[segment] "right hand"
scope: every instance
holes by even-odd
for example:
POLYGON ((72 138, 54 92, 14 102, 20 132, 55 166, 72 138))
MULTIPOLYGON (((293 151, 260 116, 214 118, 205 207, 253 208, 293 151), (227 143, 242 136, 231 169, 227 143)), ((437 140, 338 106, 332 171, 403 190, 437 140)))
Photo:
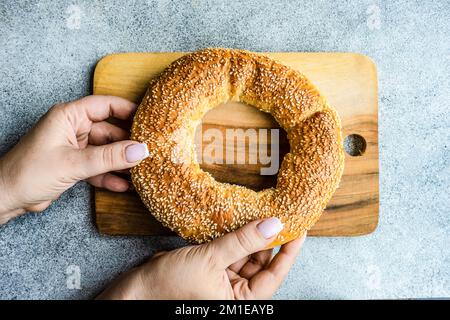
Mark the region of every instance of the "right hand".
POLYGON ((278 253, 272 258, 272 249, 265 249, 274 239, 282 227, 281 222, 276 218, 270 218, 265 220, 253 221, 240 229, 206 244, 186 247, 168 252, 162 252, 153 256, 151 260, 139 267, 124 274, 109 288, 102 293, 98 298, 103 299, 266 299, 271 298, 287 275, 307 235, 283 245, 278 253))

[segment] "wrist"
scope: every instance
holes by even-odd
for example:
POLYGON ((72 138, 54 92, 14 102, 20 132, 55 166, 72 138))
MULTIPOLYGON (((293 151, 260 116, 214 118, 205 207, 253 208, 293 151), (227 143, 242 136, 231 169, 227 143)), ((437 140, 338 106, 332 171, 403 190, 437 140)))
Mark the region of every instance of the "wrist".
POLYGON ((0 224, 6 223, 8 221, 12 218, 18 215, 23 211, 15 202, 12 196, 13 192, 12 191, 12 185, 9 180, 6 174, 7 171, 4 164, 4 160, 0 160, 0 224))

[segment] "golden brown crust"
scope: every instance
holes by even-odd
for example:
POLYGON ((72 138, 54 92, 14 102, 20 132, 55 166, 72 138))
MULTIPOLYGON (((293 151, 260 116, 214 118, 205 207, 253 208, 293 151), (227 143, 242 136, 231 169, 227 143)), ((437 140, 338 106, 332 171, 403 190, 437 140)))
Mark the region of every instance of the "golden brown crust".
POLYGON ((285 225, 284 229, 270 246, 275 246, 289 241, 299 236, 316 222, 338 185, 343 171, 344 158, 340 122, 336 113, 304 75, 263 55, 240 50, 222 49, 205 49, 184 56, 174 62, 157 78, 153 80, 135 116, 132 128, 132 139, 149 144, 150 156, 131 170, 133 183, 143 202, 159 221, 188 240, 199 243, 208 241, 236 229, 253 220, 273 216, 279 217, 285 225), (196 160, 193 135, 196 125, 208 110, 228 100, 236 100, 250 104, 265 112, 270 112, 287 133, 291 148, 290 152, 284 158, 278 174, 277 186, 257 192, 241 186, 218 182, 209 174, 201 170, 196 160))

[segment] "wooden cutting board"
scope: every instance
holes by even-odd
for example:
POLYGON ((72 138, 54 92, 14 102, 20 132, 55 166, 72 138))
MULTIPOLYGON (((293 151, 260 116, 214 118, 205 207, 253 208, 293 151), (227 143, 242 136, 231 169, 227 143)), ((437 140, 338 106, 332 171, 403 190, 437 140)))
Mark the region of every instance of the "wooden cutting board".
MULTIPOLYGON (((308 234, 315 236, 353 236, 369 234, 376 228, 378 222, 379 202, 378 110, 376 65, 364 55, 349 53, 290 53, 268 53, 268 55, 304 73, 319 89, 337 110, 342 120, 344 138, 355 134, 362 138, 356 157, 346 153, 345 168, 340 185, 321 218, 308 234)), ((137 103, 142 99, 150 79, 162 71, 165 67, 185 53, 121 53, 106 56, 98 62, 95 70, 93 84, 93 93, 99 95, 114 95, 126 98, 137 103)), ((95 188, 95 201, 96 223, 100 233, 111 235, 174 235, 170 231, 162 226, 146 209, 135 192, 115 193, 95 188)), ((203 117, 202 128, 217 128, 221 130, 228 128, 274 128, 279 127, 271 116, 261 113, 252 107, 234 103, 216 107, 203 117)), ((275 184, 276 176, 259 176, 259 166, 251 165, 211 165, 201 164, 202 169, 211 173, 217 180, 237 183, 258 190, 275 184)), ((288 151, 289 146, 285 136, 281 133, 280 144, 281 153, 288 151)), ((196 140, 201 138, 201 134, 196 134, 196 140)))

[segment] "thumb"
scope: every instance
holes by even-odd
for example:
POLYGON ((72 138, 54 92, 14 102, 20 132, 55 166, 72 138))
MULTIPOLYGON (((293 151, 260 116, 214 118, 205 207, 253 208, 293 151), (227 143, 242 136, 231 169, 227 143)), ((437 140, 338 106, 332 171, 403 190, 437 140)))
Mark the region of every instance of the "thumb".
POLYGON ((264 250, 267 245, 273 241, 275 236, 283 229, 283 225, 279 218, 274 217, 263 220, 257 220, 249 223, 243 227, 222 237, 215 240, 210 243, 212 254, 218 257, 219 266, 225 268, 245 257, 259 251, 264 250))
POLYGON ((149 152, 146 143, 138 143, 130 140, 126 140, 100 146, 92 146, 90 144, 87 148, 80 150, 73 150, 78 153, 77 160, 79 170, 77 173, 79 179, 84 179, 101 174, 112 171, 127 169, 133 167, 141 161, 149 156, 149 152))

